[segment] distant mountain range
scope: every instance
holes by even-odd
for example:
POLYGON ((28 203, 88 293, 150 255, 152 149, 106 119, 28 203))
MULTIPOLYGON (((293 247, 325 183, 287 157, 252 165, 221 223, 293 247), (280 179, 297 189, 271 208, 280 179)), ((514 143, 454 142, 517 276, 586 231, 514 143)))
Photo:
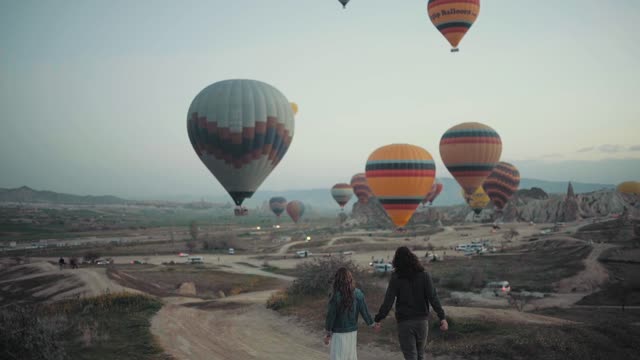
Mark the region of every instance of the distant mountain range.
MULTIPOLYGON (((28 187, 21 187, 14 189, 0 189, 0 202, 54 203, 59 204, 84 204, 93 205, 122 204, 135 202, 112 196, 82 196, 35 190, 28 187)), ((317 211, 338 211, 338 206, 330 195, 329 189, 309 189, 307 190, 277 191, 264 190, 256 192, 252 198, 245 201, 245 205, 251 208, 260 207, 273 196, 283 196, 288 200, 298 200, 310 205, 317 211)), ((463 203, 459 185, 453 178, 440 178, 437 180, 443 183, 443 191, 435 201, 433 205, 442 206, 461 204, 463 203)), ((552 181, 533 179, 521 179, 520 189, 525 189, 537 187, 550 194, 559 193, 563 194, 567 192, 568 182, 552 181)), ((170 201, 181 202, 187 202, 205 200, 220 203, 231 203, 231 199, 225 193, 215 197, 206 197, 191 195, 179 196, 172 196, 170 201)), ((614 188, 614 185, 572 182, 575 193, 581 193, 614 188)), ((355 196, 346 207, 349 212, 352 205, 355 201, 355 196)), ((151 201, 134 201, 138 203, 146 203, 151 201)), ((159 200, 170 200, 167 197, 159 200)))

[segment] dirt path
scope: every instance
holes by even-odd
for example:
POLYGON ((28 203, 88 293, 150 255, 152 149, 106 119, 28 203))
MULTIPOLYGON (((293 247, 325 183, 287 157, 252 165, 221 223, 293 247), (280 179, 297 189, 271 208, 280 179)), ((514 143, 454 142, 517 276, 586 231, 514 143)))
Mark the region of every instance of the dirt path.
MULTIPOLYGON (((218 359, 233 360, 262 359, 269 360, 328 359, 329 348, 322 344, 322 332, 308 330, 299 326, 296 320, 280 316, 275 312, 265 308, 264 303, 271 291, 243 294, 209 302, 200 309, 194 306, 193 299, 173 298, 157 314, 152 320, 151 330, 165 350, 177 359, 218 359)), ((384 359, 399 358, 396 354, 369 347, 359 349, 359 356, 364 359, 380 360, 384 359)))
POLYGON ((515 310, 505 309, 476 308, 472 307, 453 307, 445 306, 445 312, 452 317, 467 318, 503 323, 522 324, 563 325, 573 323, 572 321, 546 316, 523 312, 519 312, 515 310))
POLYGON ((303 244, 307 242, 303 240, 304 241, 297 241, 288 243, 284 245, 278 250, 277 255, 282 255, 286 254, 291 247, 298 244, 303 244))
POLYGON ((598 260, 598 259, 602 252, 615 246, 608 244, 593 244, 593 248, 591 252, 583 262, 585 266, 585 269, 579 273, 569 278, 563 279, 554 284, 558 293, 591 293, 597 290, 600 286, 608 281, 609 277, 608 271, 606 269, 598 260))

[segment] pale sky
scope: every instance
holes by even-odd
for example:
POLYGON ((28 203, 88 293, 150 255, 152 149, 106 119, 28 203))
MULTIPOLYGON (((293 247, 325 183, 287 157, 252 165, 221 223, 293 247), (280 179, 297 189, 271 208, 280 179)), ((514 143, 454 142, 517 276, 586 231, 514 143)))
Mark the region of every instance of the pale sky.
POLYGON ((492 126, 503 138, 503 159, 522 166, 522 177, 557 180, 559 164, 571 160, 583 160, 575 181, 612 183, 640 177, 640 34, 640 0, 565 0, 559 1, 483 0, 479 19, 462 41, 460 53, 450 54, 448 44, 428 20, 425 1, 353 0, 344 11, 337 0, 205 0, 201 1, 129 0, 0 0, 0 187, 30 186, 41 189, 84 194, 111 194, 131 197, 170 194, 218 194, 224 191, 193 152, 186 133, 186 114, 191 101, 205 85, 231 78, 250 78, 270 83, 300 106, 293 143, 284 159, 260 188, 270 190, 330 187, 364 170, 366 159, 377 147, 398 142, 422 146, 436 158, 438 176, 451 177, 440 161, 438 146, 442 133, 457 123, 474 120, 492 126), (620 159, 625 171, 601 171, 605 159, 620 159))

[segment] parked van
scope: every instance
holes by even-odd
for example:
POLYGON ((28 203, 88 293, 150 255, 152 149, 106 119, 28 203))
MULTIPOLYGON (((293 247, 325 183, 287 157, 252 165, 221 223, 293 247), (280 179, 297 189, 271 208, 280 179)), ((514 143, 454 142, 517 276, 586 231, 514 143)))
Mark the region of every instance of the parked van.
POLYGON ((490 282, 486 285, 485 289, 494 293, 495 296, 504 296, 508 295, 511 290, 511 289, 510 285, 508 281, 499 281, 495 282, 490 282))
POLYGON ((234 255, 235 253, 235 249, 233 248, 229 248, 228 250, 228 254, 230 255, 234 255))
POLYGON ((188 258, 188 263, 191 264, 203 264, 204 262, 204 261, 203 257, 199 256, 193 256, 188 258))
POLYGON ((468 249, 470 245, 468 244, 459 244, 461 245, 457 245, 455 249, 457 251, 464 251, 468 249))
POLYGON ((378 263, 373 265, 374 269, 374 272, 379 273, 388 273, 392 272, 393 268, 392 264, 386 263, 378 263))
POLYGON ((308 251, 306 250, 296 251, 296 255, 301 258, 305 258, 312 254, 308 251))

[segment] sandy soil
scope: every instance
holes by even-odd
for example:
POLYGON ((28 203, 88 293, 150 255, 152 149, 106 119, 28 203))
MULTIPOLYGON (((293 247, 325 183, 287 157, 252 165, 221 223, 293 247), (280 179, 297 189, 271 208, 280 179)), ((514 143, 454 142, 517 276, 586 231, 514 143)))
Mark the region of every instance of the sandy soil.
POLYGON ((599 289, 600 286, 608 281, 609 275, 607 269, 597 260, 602 253, 602 252, 614 246, 613 245, 607 244, 593 244, 593 249, 587 258, 583 260, 585 266, 584 270, 572 277, 560 281, 554 284, 558 293, 591 293, 599 289))

